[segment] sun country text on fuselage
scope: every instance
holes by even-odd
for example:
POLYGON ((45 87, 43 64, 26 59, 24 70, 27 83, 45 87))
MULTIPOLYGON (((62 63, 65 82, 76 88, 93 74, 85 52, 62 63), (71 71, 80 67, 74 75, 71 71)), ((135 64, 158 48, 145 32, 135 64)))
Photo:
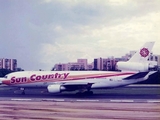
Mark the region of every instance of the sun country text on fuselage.
POLYGON ((28 83, 45 82, 57 82, 70 81, 75 81, 79 80, 81 81, 85 79, 86 80, 90 79, 89 80, 90 82, 95 81, 94 79, 106 78, 120 76, 122 77, 134 74, 136 72, 115 72, 97 71, 86 71, 79 73, 79 71, 73 71, 75 72, 69 71, 49 71, 43 72, 45 71, 39 72, 39 71, 34 73, 34 74, 30 72, 25 71, 25 72, 21 72, 20 71, 19 76, 15 76, 18 74, 11 76, 13 75, 8 76, 8 80, 3 81, 4 84, 13 85, 24 84, 28 83), (25 75, 23 74, 25 73, 25 75), (92 79, 94 80, 91 80, 92 79))

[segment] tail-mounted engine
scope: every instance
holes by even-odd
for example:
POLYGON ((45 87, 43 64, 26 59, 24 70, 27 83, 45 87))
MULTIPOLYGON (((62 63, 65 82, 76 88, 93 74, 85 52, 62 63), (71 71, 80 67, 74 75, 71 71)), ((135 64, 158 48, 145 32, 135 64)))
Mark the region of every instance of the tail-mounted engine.
POLYGON ((148 71, 152 69, 155 69, 157 66, 157 62, 155 61, 149 61, 141 63, 133 62, 118 62, 117 64, 117 68, 118 70, 131 71, 138 71, 143 72, 148 71))

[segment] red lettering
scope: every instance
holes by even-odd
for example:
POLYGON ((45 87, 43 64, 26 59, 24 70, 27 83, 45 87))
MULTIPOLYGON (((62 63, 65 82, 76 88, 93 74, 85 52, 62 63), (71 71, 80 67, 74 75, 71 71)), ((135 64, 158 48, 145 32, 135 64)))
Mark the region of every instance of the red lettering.
POLYGON ((20 83, 21 79, 22 78, 16 78, 16 83, 20 83))
POLYGON ((59 73, 58 78, 61 78, 62 75, 60 74, 59 73))
POLYGON ((55 74, 55 78, 58 78, 58 75, 60 74, 56 73, 55 74))
POLYGON ((37 76, 36 79, 37 80, 41 80, 41 76, 37 76))
POLYGON ((42 79, 44 80, 47 79, 48 75, 42 75, 42 79))
MULTIPOLYGON (((30 76, 30 80, 33 82, 45 80, 59 79, 66 79, 69 75, 69 73, 65 73, 59 74, 60 73, 56 73, 54 74, 42 75, 38 75, 34 74, 30 76)), ((24 79, 22 80, 20 81, 27 81, 24 79)))
POLYGON ((54 74, 50 74, 49 76, 48 74, 48 79, 54 78, 54 74))
POLYGON ((12 77, 10 83, 13 84, 15 83, 15 77, 12 77))
POLYGON ((31 75, 30 79, 31 81, 35 81, 36 74, 32 74, 34 75, 31 75))
POLYGON ((27 78, 26 77, 22 77, 21 82, 27 82, 27 78))
POLYGON ((64 79, 66 79, 68 77, 69 73, 64 73, 64 79))
POLYGON ((22 77, 16 78, 17 77, 12 77, 10 82, 11 84, 22 83, 27 82, 27 78, 26 77, 22 77))

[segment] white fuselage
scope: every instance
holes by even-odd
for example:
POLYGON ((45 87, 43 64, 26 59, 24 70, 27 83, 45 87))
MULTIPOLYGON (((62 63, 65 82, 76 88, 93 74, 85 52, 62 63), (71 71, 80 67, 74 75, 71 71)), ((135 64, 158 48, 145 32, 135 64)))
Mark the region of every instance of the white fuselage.
POLYGON ((57 84, 61 84, 68 83, 72 84, 85 83, 93 83, 92 87, 91 87, 92 89, 99 88, 111 88, 116 87, 123 86, 141 81, 142 80, 124 80, 122 79, 135 73, 133 72, 119 72, 93 71, 36 71, 32 72, 25 71, 21 72, 17 72, 9 74, 2 82, 2 83, 10 86, 19 87, 30 88, 43 87, 47 87, 48 85, 57 84))

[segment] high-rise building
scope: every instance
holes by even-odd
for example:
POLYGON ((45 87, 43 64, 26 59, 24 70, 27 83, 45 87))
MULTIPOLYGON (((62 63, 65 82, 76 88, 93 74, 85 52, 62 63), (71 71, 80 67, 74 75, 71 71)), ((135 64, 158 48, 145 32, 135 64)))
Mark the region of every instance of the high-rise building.
POLYGON ((90 70, 88 71, 93 70, 93 61, 92 63, 87 65, 87 69, 85 70, 90 70))
POLYGON ((17 69, 17 60, 15 59, 11 59, 1 58, 0 61, 0 69, 8 69, 14 71, 17 69))
POLYGON ((93 66, 93 70, 102 70, 103 68, 103 59, 101 58, 96 58, 95 60, 94 58, 93 66))
POLYGON ((75 70, 91 70, 92 69, 92 65, 90 65, 92 64, 88 65, 88 60, 86 59, 77 59, 77 62, 62 63, 56 64, 55 63, 54 70, 58 71, 62 71, 75 70))
POLYGON ((83 66, 86 71, 88 67, 87 66, 88 64, 87 59, 77 59, 77 63, 79 63, 83 66))
POLYGON ((62 63, 58 64, 55 64, 54 69, 56 71, 64 71, 68 70, 68 65, 64 63, 60 64, 62 63))

